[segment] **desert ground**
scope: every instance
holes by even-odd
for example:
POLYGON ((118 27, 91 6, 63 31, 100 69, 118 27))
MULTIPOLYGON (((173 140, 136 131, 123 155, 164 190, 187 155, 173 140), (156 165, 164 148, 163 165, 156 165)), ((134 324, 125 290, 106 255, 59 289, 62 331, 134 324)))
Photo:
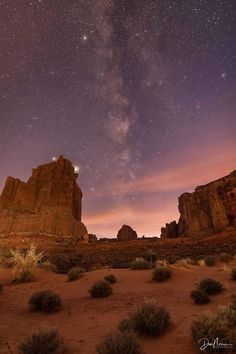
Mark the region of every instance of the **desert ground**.
POLYGON ((171 328, 162 336, 155 338, 139 336, 139 341, 146 354, 193 354, 198 352, 192 343, 190 332, 191 323, 202 313, 209 311, 215 312, 220 305, 225 305, 229 303, 233 294, 236 294, 236 282, 230 279, 230 270, 236 266, 236 258, 228 264, 218 263, 213 267, 176 264, 172 265, 173 273, 170 279, 161 283, 151 280, 151 270, 110 269, 105 268, 87 272, 79 279, 69 283, 66 275, 53 273, 52 270, 38 269, 36 275, 36 281, 28 283, 12 283, 13 277, 11 269, 0 268, 0 280, 5 287, 0 295, 1 318, 0 323, 0 354, 18 353, 17 348, 24 338, 37 331, 40 326, 57 328, 69 346, 72 354, 95 354, 95 349, 105 336, 115 330, 120 320, 126 317, 134 309, 137 304, 141 304, 146 299, 153 299, 157 303, 166 307, 170 314, 172 323, 171 328), (44 314, 30 311, 27 303, 30 295, 39 289, 44 290, 50 289, 59 294, 63 304, 62 310, 57 313, 49 314, 44 314), (218 280, 223 283, 226 290, 217 295, 212 295, 210 304, 202 305, 195 305, 190 297, 190 293, 201 279, 209 277, 218 280), (111 273, 117 277, 117 283, 113 284, 113 294, 106 298, 98 299, 91 298, 88 291, 96 281, 111 273))

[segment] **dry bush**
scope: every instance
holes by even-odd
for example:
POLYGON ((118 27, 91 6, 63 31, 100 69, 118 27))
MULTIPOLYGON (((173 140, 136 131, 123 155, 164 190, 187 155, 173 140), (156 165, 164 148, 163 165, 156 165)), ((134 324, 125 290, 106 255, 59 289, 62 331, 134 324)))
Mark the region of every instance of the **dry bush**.
POLYGON ((68 353, 68 351, 66 347, 62 338, 57 330, 53 329, 40 329, 38 332, 34 333, 23 341, 21 345, 19 347, 20 353, 25 354, 64 354, 68 353))
POLYGON ((166 280, 170 278, 172 274, 172 271, 170 267, 168 266, 156 266, 158 267, 154 268, 152 275, 152 279, 156 281, 161 282, 166 280))
POLYGON ((205 264, 205 259, 199 259, 198 261, 198 265, 202 267, 203 267, 207 264, 205 264))
POLYGON ((69 281, 74 281, 81 277, 84 272, 84 270, 82 268, 78 267, 74 267, 70 269, 67 274, 68 280, 69 281))
POLYGON ((117 331, 116 333, 108 335, 105 339, 102 344, 97 347, 96 352, 99 354, 144 354, 140 346, 134 333, 130 332, 123 332, 117 331))
POLYGON ((157 256, 155 252, 154 252, 150 249, 149 249, 143 254, 142 258, 149 262, 153 263, 156 262, 157 258, 157 256))
POLYGON ((210 302, 210 297, 209 299, 208 293, 207 295, 204 291, 196 289, 191 292, 190 296, 196 304, 205 304, 210 302))
POLYGON ((117 282, 117 281, 116 277, 112 274, 110 274, 106 276, 105 275, 104 280, 105 280, 112 284, 117 282))
POLYGON ((205 258, 205 265, 209 267, 214 266, 215 266, 215 257, 211 255, 207 256, 205 258))
POLYGON ((228 306, 224 308, 221 308, 219 312, 215 315, 206 315, 200 316, 197 320, 193 321, 191 328, 192 338, 195 343, 200 347, 203 343, 203 338, 207 338, 211 343, 218 339, 219 342, 222 343, 232 344, 233 348, 221 348, 217 350, 212 346, 208 346, 205 350, 205 352, 214 352, 219 351, 229 353, 235 352, 236 338, 236 308, 233 303, 228 306))
POLYGON ((184 258, 179 260, 178 259, 177 264, 179 264, 181 266, 188 268, 189 266, 196 265, 199 263, 195 261, 190 258, 184 258))
POLYGON ((11 250, 12 256, 13 269, 13 273, 17 276, 18 280, 22 282, 28 282, 33 280, 34 278, 34 273, 40 261, 42 260, 43 252, 38 252, 38 254, 34 245, 31 245, 29 249, 25 252, 18 250, 11 250))
POLYGON ((112 294, 112 288, 110 283, 109 282, 105 280, 101 280, 101 281, 96 282, 90 290, 89 290, 91 297, 96 298, 101 298, 106 297, 112 294))
POLYGON ((59 295, 50 290, 44 290, 42 291, 38 291, 33 294, 30 298, 28 302, 31 310, 38 311, 40 311, 48 313, 56 312, 60 310, 61 308, 61 299, 59 295))
POLYGON ((119 328, 124 331, 127 331, 124 329, 131 329, 139 334, 144 334, 152 336, 157 336, 163 333, 169 328, 170 324, 170 316, 167 310, 162 306, 157 306, 154 302, 150 301, 145 301, 142 305, 138 306, 134 312, 130 314, 129 318, 120 323, 119 328))
POLYGON ((150 269, 152 266, 152 264, 143 258, 141 257, 136 258, 132 263, 131 261, 130 268, 133 270, 139 270, 150 269))
POLYGON ((207 279, 203 279, 199 284, 199 289, 203 291, 209 295, 211 295, 219 293, 223 291, 224 290, 223 285, 219 282, 215 280, 210 278, 205 278, 207 279))
POLYGON ((231 279, 236 281, 236 268, 233 268, 231 271, 231 279))

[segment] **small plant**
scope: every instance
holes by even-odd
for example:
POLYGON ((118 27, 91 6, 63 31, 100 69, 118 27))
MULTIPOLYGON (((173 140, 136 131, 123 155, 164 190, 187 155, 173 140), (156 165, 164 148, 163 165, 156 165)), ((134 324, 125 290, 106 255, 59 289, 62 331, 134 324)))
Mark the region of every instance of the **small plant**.
POLYGON ((105 275, 104 280, 105 280, 112 284, 117 282, 117 281, 116 277, 112 274, 110 274, 106 276, 105 275))
POLYGON ((206 257, 205 260, 205 265, 209 267, 214 266, 215 266, 215 257, 210 255, 206 257))
POLYGON ((167 260, 159 260, 156 262, 156 266, 166 267, 170 265, 169 264, 167 260))
POLYGON ((172 273, 172 271, 170 267, 166 266, 157 266, 153 271, 152 275, 152 279, 156 281, 161 282, 166 280, 170 278, 172 273))
POLYGON ((215 315, 204 315, 200 317, 192 323, 191 329, 192 337, 193 341, 198 345, 199 349, 208 352, 215 352, 216 348, 212 345, 210 346, 204 347, 204 340, 206 337, 209 343, 214 343, 217 339, 217 343, 226 343, 231 345, 232 347, 227 346, 226 350, 223 345, 219 351, 224 351, 224 348, 227 353, 233 353, 236 342, 235 330, 236 328, 236 310, 234 307, 233 303, 228 306, 219 310, 219 312, 215 315))
POLYGON ((130 268, 133 270, 139 270, 150 269, 151 267, 151 263, 144 259, 145 258, 139 257, 137 258, 132 262, 131 261, 130 268))
POLYGON ((46 329, 40 329, 39 331, 33 334, 29 337, 25 339, 19 347, 20 353, 25 354, 64 354, 68 352, 63 340, 58 331, 54 329, 50 330, 46 329))
POLYGON ((205 259, 199 259, 197 262, 198 265, 202 267, 203 267, 207 264, 205 264, 205 259))
POLYGON ((236 281, 236 268, 233 268, 231 271, 231 279, 236 281))
POLYGON ((170 324, 170 316, 168 312, 165 308, 161 306, 157 306, 154 302, 146 302, 139 306, 134 313, 130 315, 130 325, 132 329, 136 332, 140 334, 146 334, 152 336, 157 336, 163 333, 169 328, 170 324))
POLYGON ((96 352, 99 354, 143 354, 143 353, 142 349, 141 349, 136 337, 133 332, 123 332, 117 331, 117 332, 106 337, 102 344, 97 347, 96 352))
POLYGON ((190 295, 193 300, 196 304, 205 304, 210 302, 210 297, 209 299, 208 293, 207 295, 204 291, 196 289, 197 290, 193 290, 190 295))
POLYGON ((38 291, 33 294, 30 298, 28 302, 31 310, 40 311, 48 313, 56 312, 60 310, 62 304, 61 303, 61 299, 58 294, 57 294, 50 290, 45 290, 47 291, 38 291))
POLYGON ((203 291, 209 295, 211 295, 219 293, 223 291, 223 285, 219 282, 215 280, 210 278, 206 278, 201 281, 199 285, 199 289, 203 291))
POLYGON ((28 282, 33 280, 34 278, 34 273, 38 265, 42 258, 43 252, 37 253, 34 245, 31 245, 29 249, 25 252, 18 250, 11 250, 12 256, 13 269, 13 273, 18 277, 19 281, 24 282, 28 282))
POLYGON ((142 258, 149 262, 153 263, 157 260, 157 256, 155 252, 154 252, 150 249, 149 249, 143 254, 142 258))
POLYGON ((70 269, 67 274, 68 280, 69 281, 74 281, 81 277, 83 273, 83 269, 79 267, 74 267, 70 269))
POLYGON ((232 261, 233 260, 233 256, 231 254, 227 253, 222 253, 219 258, 219 259, 221 262, 228 263, 232 261))
POLYGON ((130 319, 124 318, 126 319, 122 319, 119 324, 118 326, 118 330, 122 332, 128 331, 132 331, 133 330, 132 328, 132 324, 130 319))
POLYGON ((96 298, 101 298, 106 297, 112 294, 112 288, 110 283, 109 282, 105 280, 101 280, 101 281, 96 282, 90 290, 89 290, 91 297, 96 298))

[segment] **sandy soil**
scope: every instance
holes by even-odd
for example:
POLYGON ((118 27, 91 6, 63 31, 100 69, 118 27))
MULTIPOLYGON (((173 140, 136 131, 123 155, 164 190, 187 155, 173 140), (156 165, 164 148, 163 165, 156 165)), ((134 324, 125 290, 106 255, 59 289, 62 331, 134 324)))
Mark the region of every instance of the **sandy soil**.
POLYGON ((67 282, 67 276, 40 269, 37 274, 37 281, 25 284, 10 285, 12 275, 10 269, 0 269, 0 280, 5 286, 3 291, 0 295, 0 306, 1 310, 0 321, 0 354, 17 353, 17 347, 22 339, 38 329, 40 325, 44 325, 58 328, 70 347, 73 354, 94 354, 96 345, 102 341, 103 337, 114 330, 121 319, 125 317, 137 304, 142 303, 145 298, 152 299, 163 305, 169 310, 173 324, 171 329, 163 336, 153 339, 142 337, 139 340, 146 354, 187 354, 196 353, 190 338, 190 324, 201 313, 208 311, 215 311, 218 306, 230 302, 231 295, 236 293, 236 282, 230 281, 230 269, 236 266, 235 262, 225 266, 221 264, 212 268, 208 267, 190 266, 186 268, 175 264, 172 278, 164 283, 156 283, 151 280, 151 270, 133 271, 126 269, 103 269, 87 272, 82 278, 72 282, 67 282), (27 302, 31 294, 40 289, 50 289, 56 292, 61 296, 63 303, 63 309, 55 314, 29 313, 27 302), (212 297, 212 303, 205 305, 195 305, 190 298, 190 292, 200 280, 206 277, 212 277, 222 282, 226 289, 223 293, 212 297), (113 287, 114 292, 110 297, 103 299, 91 299, 88 292, 93 283, 111 272, 117 277, 118 281, 113 287))

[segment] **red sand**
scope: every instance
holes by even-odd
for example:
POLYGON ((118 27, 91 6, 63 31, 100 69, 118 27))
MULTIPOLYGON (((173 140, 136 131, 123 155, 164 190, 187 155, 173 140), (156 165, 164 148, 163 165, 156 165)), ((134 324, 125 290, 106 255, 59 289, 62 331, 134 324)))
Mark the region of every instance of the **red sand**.
POLYGON ((158 303, 164 305, 170 313, 173 325, 169 331, 160 337, 152 339, 145 337, 140 337, 140 343, 146 354, 186 354, 197 353, 192 344, 190 333, 190 324, 199 314, 209 310, 215 311, 220 304, 227 304, 230 300, 232 294, 236 294, 236 282, 230 281, 230 269, 236 266, 235 262, 224 267, 222 264, 215 267, 190 266, 186 268, 177 265, 173 266, 174 270, 171 279, 164 283, 156 283, 151 280, 151 270, 135 271, 124 269, 102 269, 86 273, 82 278, 72 282, 67 282, 67 276, 56 274, 50 271, 40 270, 37 274, 37 281, 25 284, 7 285, 12 279, 12 275, 9 269, 1 269, 0 276, 0 281, 5 284, 4 290, 0 295, 1 316, 0 321, 0 354, 17 353, 17 347, 22 339, 38 329, 40 325, 52 326, 57 328, 70 346, 72 354, 94 354, 96 345, 100 343, 105 335, 113 331, 121 320, 140 303, 146 298, 153 299, 158 303), (61 296, 63 303, 63 309, 55 314, 29 313, 27 302, 31 294, 38 289, 52 289, 61 296), (190 298, 190 292, 201 279, 206 277, 212 277, 222 282, 226 290, 221 294, 212 296, 212 303, 205 305, 195 305, 190 298), (114 292, 110 297, 103 299, 91 299, 88 292, 92 284, 112 272, 119 280, 113 287, 114 292))

